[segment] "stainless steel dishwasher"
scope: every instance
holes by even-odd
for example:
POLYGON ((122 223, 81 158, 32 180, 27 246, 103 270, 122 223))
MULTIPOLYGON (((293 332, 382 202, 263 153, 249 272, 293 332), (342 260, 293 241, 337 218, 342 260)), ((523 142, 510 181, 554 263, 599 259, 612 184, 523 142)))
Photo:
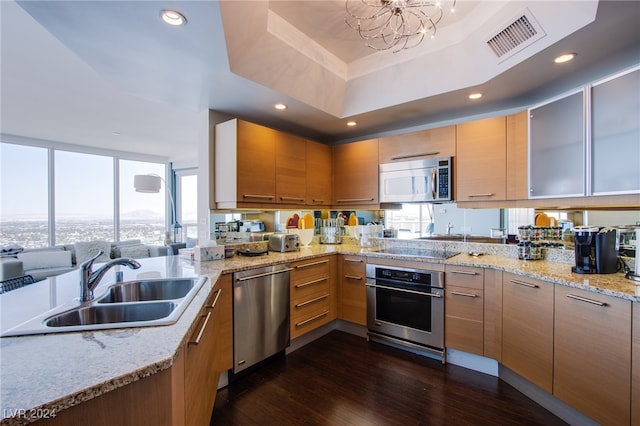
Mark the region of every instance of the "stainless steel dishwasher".
POLYGON ((289 309, 290 290, 289 286, 291 268, 287 265, 276 265, 235 273, 233 286, 234 298, 233 323, 234 345, 234 364, 233 373, 238 373, 259 362, 283 350, 288 346, 290 341, 289 309))

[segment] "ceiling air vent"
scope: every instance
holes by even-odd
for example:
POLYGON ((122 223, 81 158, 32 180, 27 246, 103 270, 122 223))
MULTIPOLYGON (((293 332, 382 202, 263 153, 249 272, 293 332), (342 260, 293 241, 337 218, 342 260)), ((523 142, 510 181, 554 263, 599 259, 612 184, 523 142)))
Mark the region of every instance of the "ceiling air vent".
POLYGON ((544 36, 544 32, 528 10, 511 23, 487 41, 487 44, 498 58, 503 59, 531 44, 534 41, 544 36))

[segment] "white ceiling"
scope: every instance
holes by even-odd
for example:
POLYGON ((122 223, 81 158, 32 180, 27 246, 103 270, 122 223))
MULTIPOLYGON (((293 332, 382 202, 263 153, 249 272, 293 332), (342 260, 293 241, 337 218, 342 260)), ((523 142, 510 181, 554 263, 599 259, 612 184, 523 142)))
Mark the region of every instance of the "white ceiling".
POLYGON ((307 1, 50 1, 0 2, 1 36, 1 132, 5 134, 168 157, 178 165, 196 165, 198 132, 209 108, 328 143, 351 140, 374 134, 424 126, 527 106, 607 73, 609 59, 617 61, 613 68, 640 62, 639 1, 552 1, 458 1, 455 18, 443 20, 436 38, 409 50, 397 53, 372 51, 344 22, 345 13, 343 0, 307 1), (505 59, 497 59, 485 42, 525 11, 536 20, 545 36, 505 59), (187 26, 170 28, 159 20, 159 10, 173 7, 188 17, 187 26), (568 51, 578 52, 577 60, 562 66, 552 65, 553 56, 568 51), (481 91, 486 95, 474 104, 467 99, 469 91, 481 91), (277 101, 290 105, 284 113, 272 109, 277 101), (346 129, 345 122, 354 117, 360 124, 354 129, 346 129))

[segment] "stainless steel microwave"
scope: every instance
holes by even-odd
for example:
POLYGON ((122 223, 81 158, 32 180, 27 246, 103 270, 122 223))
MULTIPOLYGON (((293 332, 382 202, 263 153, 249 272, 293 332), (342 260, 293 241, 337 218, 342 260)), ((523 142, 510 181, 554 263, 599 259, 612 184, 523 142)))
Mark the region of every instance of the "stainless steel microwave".
POLYGON ((379 202, 403 203, 418 202, 439 202, 452 200, 452 168, 453 158, 447 158, 429 159, 399 162, 379 164, 379 202))

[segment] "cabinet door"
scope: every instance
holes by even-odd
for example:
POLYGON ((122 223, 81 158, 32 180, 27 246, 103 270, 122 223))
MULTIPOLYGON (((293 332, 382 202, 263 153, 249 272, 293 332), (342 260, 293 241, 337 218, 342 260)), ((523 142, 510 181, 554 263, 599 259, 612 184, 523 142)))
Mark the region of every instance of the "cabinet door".
POLYGON ((333 180, 333 190, 335 205, 342 206, 374 205, 378 204, 378 139, 369 140, 333 146, 334 173, 333 180))
POLYGON ((455 142, 456 134, 455 125, 443 127, 381 138, 379 140, 379 162, 380 164, 398 161, 405 161, 426 159, 431 158, 454 157, 456 152, 455 142))
POLYGON ((276 182, 276 193, 277 203, 281 204, 298 205, 304 205, 306 198, 306 140, 283 132, 277 132, 277 136, 275 146, 276 155, 275 160, 276 182))
POLYGON ((217 335, 217 316, 219 312, 216 306, 220 299, 221 290, 217 289, 212 296, 211 302, 206 302, 210 309, 202 308, 200 321, 186 344, 185 377, 184 387, 185 393, 185 407, 186 425, 209 425, 211 414, 213 409, 219 376, 219 372, 215 369, 215 355, 217 335))
POLYGON ((640 192, 640 167, 638 163, 640 155, 640 69, 593 86, 592 91, 592 169, 591 173, 592 191, 594 195, 612 193, 635 193, 640 192))
POLYGON ((330 146, 310 141, 306 141, 306 167, 307 173, 306 204, 313 206, 327 206, 331 204, 332 200, 332 178, 333 174, 332 159, 332 150, 330 146))
POLYGON ((482 268, 446 265, 445 270, 445 346, 480 355, 484 355, 484 273, 482 268))
POLYGON ((591 292, 558 285, 555 292, 554 378, 553 389, 554 395, 601 424, 611 424, 626 425, 630 424, 631 364, 631 302, 620 298, 609 297, 591 292))
POLYGON ((553 336, 554 285, 509 273, 503 273, 503 344, 502 362, 505 366, 548 392, 552 394, 553 370, 553 336))
POLYGON ((366 326, 366 264, 364 258, 356 256, 341 256, 340 281, 340 318, 347 321, 366 326))
POLYGON ((584 159, 584 132, 583 93, 579 92, 530 110, 530 117, 529 121, 530 135, 529 157, 530 163, 530 198, 574 196, 581 196, 585 194, 584 181, 585 172, 584 159))
POLYGON ((238 120, 237 145, 237 203, 248 203, 255 204, 276 202, 276 155, 275 146, 277 135, 277 131, 245 121, 238 120))
POLYGON ((457 126, 457 144, 454 171, 455 175, 456 197, 457 201, 473 201, 506 200, 506 117, 497 117, 482 120, 464 123, 457 126))
POLYGON ((490 268, 484 270, 484 356, 502 362, 502 272, 490 268))
POLYGON ((526 110, 516 114, 507 116, 507 135, 506 152, 507 158, 506 163, 507 177, 506 182, 507 200, 523 200, 528 198, 528 113, 526 110))
POLYGON ((214 308, 219 310, 216 317, 218 329, 215 362, 215 371, 222 372, 233 368, 233 318, 232 311, 233 307, 232 292, 232 274, 226 274, 219 277, 216 288, 222 291, 214 308))

